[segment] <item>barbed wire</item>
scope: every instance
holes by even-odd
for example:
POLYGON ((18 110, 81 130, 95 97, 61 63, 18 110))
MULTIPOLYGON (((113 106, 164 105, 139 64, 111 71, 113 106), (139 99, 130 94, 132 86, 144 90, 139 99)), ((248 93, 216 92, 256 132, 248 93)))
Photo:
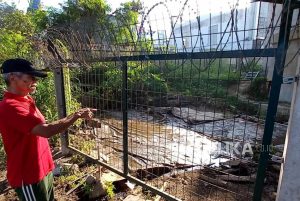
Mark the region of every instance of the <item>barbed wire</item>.
MULTIPOLYGON (((156 54, 160 52, 167 54, 177 52, 189 53, 211 51, 215 52, 211 58, 206 58, 205 66, 200 66, 191 61, 192 65, 200 71, 206 71, 217 58, 214 56, 218 51, 222 52, 231 44, 231 50, 244 50, 245 36, 241 39, 238 32, 245 32, 250 31, 256 27, 247 28, 244 24, 244 29, 239 29, 239 12, 245 12, 245 21, 247 17, 247 7, 243 10, 239 11, 238 7, 240 0, 230 5, 230 11, 224 13, 225 16, 229 15, 228 19, 222 18, 223 12, 218 15, 226 24, 224 28, 216 33, 212 33, 212 27, 202 25, 201 13, 198 9, 198 4, 196 1, 197 9, 197 17, 191 20, 190 10, 188 10, 189 20, 189 25, 183 19, 183 15, 187 12, 188 4, 192 0, 185 0, 175 17, 175 22, 169 8, 167 2, 160 2, 156 3, 147 10, 139 11, 142 21, 135 24, 130 24, 125 16, 119 15, 116 18, 116 11, 107 16, 107 20, 111 20, 115 22, 108 25, 104 24, 98 24, 99 30, 82 30, 76 25, 71 25, 67 27, 51 27, 35 38, 37 47, 36 48, 41 54, 42 59, 45 65, 49 67, 66 65, 77 66, 74 64, 85 67, 90 67, 92 63, 107 57, 117 57, 135 55, 146 55, 156 54), (151 14, 158 6, 163 6, 164 10, 167 15, 167 27, 171 28, 168 36, 166 26, 163 38, 160 38, 157 28, 152 26, 151 14), (212 40, 212 35, 216 35, 219 39, 217 44, 205 46, 205 43, 212 40), (121 39, 116 35, 124 30, 129 33, 121 39), (187 49, 185 38, 191 39, 191 48, 187 49), (184 32, 184 27, 188 27, 189 33, 184 32), (202 30, 209 29, 207 34, 202 30), (161 41, 165 46, 160 46, 161 41), (145 45, 149 42, 150 46, 145 45)), ((280 19, 283 11, 279 15, 275 24, 274 23, 275 19, 276 3, 274 0, 271 16, 268 27, 259 27, 259 21, 256 29, 266 29, 264 38, 261 44, 265 47, 269 47, 280 19)), ((252 58, 249 62, 243 54, 241 57, 241 67, 244 69, 251 64, 257 65, 262 57, 252 58)), ((209 20, 211 25, 212 18, 203 20, 209 20)), ((214 22, 219 24, 224 22, 214 22)))

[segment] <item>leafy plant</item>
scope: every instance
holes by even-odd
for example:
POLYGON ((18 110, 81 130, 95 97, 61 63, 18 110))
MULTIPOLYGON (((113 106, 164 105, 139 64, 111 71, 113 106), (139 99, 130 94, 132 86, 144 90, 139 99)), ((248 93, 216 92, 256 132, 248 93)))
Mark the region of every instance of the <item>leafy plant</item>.
MULTIPOLYGON (((74 147, 75 147, 85 153, 90 154, 92 150, 96 147, 96 142, 94 141, 78 140, 78 137, 75 135, 70 135, 69 138, 70 136, 70 141, 74 147)), ((83 159, 79 157, 79 159, 75 154, 74 156, 74 160, 78 159, 80 160, 83 159)))
POLYGON ((76 179, 80 176, 73 174, 69 175, 63 175, 58 177, 57 181, 58 185, 62 186, 68 184, 72 185, 70 187, 70 188, 74 188, 76 185, 77 184, 73 181, 78 180, 76 179))
POLYGON ((78 164, 79 165, 84 163, 85 159, 82 155, 77 154, 73 154, 71 158, 71 162, 75 164, 78 164))
POLYGON ((111 181, 105 181, 104 186, 104 187, 106 190, 108 196, 111 200, 115 195, 114 191, 115 189, 115 187, 111 181))
POLYGON ((90 184, 88 184, 85 182, 83 187, 84 191, 85 194, 88 195, 92 192, 93 188, 94 187, 90 184))

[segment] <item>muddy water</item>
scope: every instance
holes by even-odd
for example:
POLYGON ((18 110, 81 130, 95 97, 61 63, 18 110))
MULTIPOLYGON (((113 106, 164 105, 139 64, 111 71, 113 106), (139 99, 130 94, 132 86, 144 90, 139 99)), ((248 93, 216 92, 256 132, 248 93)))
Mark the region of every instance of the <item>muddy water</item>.
MULTIPOLYGON (((235 143, 240 143, 236 148, 241 151, 245 143, 254 143, 262 137, 263 133, 263 124, 247 121, 241 118, 235 118, 229 115, 225 117, 220 114, 214 115, 218 119, 210 118, 205 118, 206 122, 191 124, 188 115, 184 114, 176 117, 174 115, 166 113, 162 121, 154 115, 144 111, 129 111, 128 116, 128 134, 129 156, 129 165, 131 170, 162 165, 178 165, 182 164, 198 166, 212 164, 216 166, 230 158, 235 158, 241 156, 231 151, 225 146, 226 142, 235 143)), ((101 118, 102 128, 94 128, 94 134, 99 138, 97 149, 100 149, 101 154, 105 155, 108 163, 121 168, 122 166, 123 137, 122 112, 109 111, 109 117, 101 118)), ((285 129, 275 127, 275 136, 285 135, 285 129)), ((193 115, 198 120, 202 121, 202 117, 193 115)))

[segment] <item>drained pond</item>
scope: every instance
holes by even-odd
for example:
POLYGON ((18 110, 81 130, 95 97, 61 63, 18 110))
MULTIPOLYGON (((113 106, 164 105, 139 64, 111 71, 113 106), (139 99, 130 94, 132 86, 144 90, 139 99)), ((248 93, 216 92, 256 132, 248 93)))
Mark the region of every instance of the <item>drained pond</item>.
MULTIPOLYGON (((259 144, 263 135, 264 125, 263 121, 248 117, 244 115, 237 116, 230 114, 224 114, 212 111, 202 111, 195 109, 174 107, 172 108, 166 107, 160 108, 153 108, 146 110, 128 110, 128 143, 129 171, 135 171, 141 169, 165 166, 166 167, 197 168, 205 165, 214 166, 218 166, 229 159, 246 158, 250 159, 253 155, 253 145, 259 144)), ((83 141, 73 140, 71 135, 71 144, 75 147, 80 147, 84 141, 91 143, 84 146, 87 154, 119 169, 123 169, 123 113, 119 111, 105 111, 91 122, 83 123, 86 125, 78 131, 74 131, 84 138, 83 141)), ((286 129, 286 125, 276 124, 274 131, 273 138, 281 138, 285 135, 286 129)))

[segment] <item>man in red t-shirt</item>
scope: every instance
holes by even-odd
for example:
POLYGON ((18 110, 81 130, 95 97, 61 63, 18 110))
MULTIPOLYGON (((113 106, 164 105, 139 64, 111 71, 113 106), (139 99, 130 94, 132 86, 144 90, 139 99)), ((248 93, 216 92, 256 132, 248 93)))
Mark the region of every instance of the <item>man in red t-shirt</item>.
POLYGON ((90 119, 93 115, 93 109, 86 108, 82 109, 67 117, 51 123, 46 123, 45 119, 36 106, 34 101, 29 94, 34 93, 36 89, 37 83, 36 77, 47 77, 46 73, 36 70, 29 61, 22 59, 9 59, 2 64, 1 70, 8 89, 4 93, 4 97, 0 104, 0 132, 2 136, 5 151, 7 155, 7 178, 9 183, 16 191, 20 200, 31 201, 50 201, 54 200, 53 183, 53 177, 52 172, 54 165, 50 149, 47 138, 64 131, 75 122, 78 118, 90 119))

